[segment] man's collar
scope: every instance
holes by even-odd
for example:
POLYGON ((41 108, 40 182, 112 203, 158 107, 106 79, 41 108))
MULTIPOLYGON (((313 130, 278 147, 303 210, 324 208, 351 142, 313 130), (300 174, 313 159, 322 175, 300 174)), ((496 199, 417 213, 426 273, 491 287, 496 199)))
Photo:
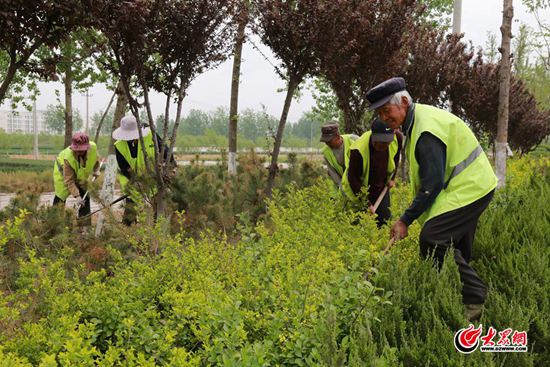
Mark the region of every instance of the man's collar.
POLYGON ((412 103, 409 107, 406 115, 405 120, 402 126, 402 132, 403 132, 405 136, 410 136, 410 131, 414 122, 414 115, 415 105, 416 104, 412 103))

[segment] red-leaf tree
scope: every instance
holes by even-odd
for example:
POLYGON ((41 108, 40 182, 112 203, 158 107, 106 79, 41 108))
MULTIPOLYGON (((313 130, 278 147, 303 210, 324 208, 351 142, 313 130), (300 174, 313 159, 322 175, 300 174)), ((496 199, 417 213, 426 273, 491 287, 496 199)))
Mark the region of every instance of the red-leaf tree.
POLYGON ((41 46, 54 48, 63 40, 72 29, 86 23, 85 11, 81 0, 0 0, 0 52, 8 54, 9 62, 6 72, 2 72, 3 79, 0 85, 0 104, 4 100, 11 84, 15 77, 18 70, 22 70, 38 74, 44 77, 52 76, 56 70, 53 60, 40 60, 32 57, 41 46))
MULTIPOLYGON (((495 140, 497 132, 497 119, 499 87, 498 80, 498 64, 484 64, 479 54, 466 78, 457 81, 450 88, 450 96, 453 101, 453 111, 462 118, 467 121, 477 135, 488 132, 491 142, 495 140)), ((516 76, 512 74, 510 85, 509 117, 508 126, 508 141, 512 149, 525 153, 532 149, 550 134, 550 111, 540 109, 535 98, 528 90, 523 81, 516 76)))
POLYGON ((460 42, 461 36, 453 34, 447 35, 440 30, 424 27, 418 27, 415 33, 415 37, 409 39, 407 47, 409 51, 409 59, 402 72, 407 81, 407 88, 415 100, 442 108, 446 108, 449 100, 449 87, 457 85, 456 81, 466 78, 471 68, 471 62, 475 52, 465 44, 460 42))
MULTIPOLYGON (((134 0, 121 2, 116 0, 104 0, 93 3, 97 25, 108 39, 112 63, 109 67, 118 74, 127 94, 131 111, 138 121, 138 126, 142 127, 139 111, 142 107, 146 110, 147 121, 154 135, 162 135, 162 141, 168 143, 168 152, 164 146, 158 146, 155 138, 155 157, 148 157, 145 152, 146 168, 156 178, 157 193, 153 204, 157 215, 163 215, 170 167, 169 161, 176 140, 176 136, 181 117, 182 105, 187 89, 194 78, 206 69, 216 65, 225 59, 231 46, 230 40, 234 38, 234 26, 231 21, 234 10, 234 2, 230 0, 134 0), (156 126, 151 110, 149 95, 151 90, 163 93, 166 97, 163 126, 156 126), (176 117, 169 140, 168 136, 171 101, 176 101, 176 117)), ((143 145, 143 139, 140 128, 140 140, 143 145)))
POLYGON ((364 129, 362 122, 368 103, 365 97, 367 91, 378 83, 401 72, 407 60, 407 38, 413 33, 414 19, 423 13, 416 0, 403 0, 394 2, 382 0, 357 1, 353 0, 323 1, 323 10, 328 16, 318 18, 323 31, 314 44, 316 54, 320 61, 320 74, 329 82, 337 97, 338 107, 342 110, 344 119, 344 131, 349 132, 362 133, 364 129))
POLYGON ((275 138, 266 190, 266 195, 270 198, 278 168, 277 163, 285 125, 293 96, 301 82, 309 75, 315 72, 318 64, 313 46, 324 30, 320 27, 329 20, 322 18, 332 16, 323 9, 330 1, 308 0, 256 0, 252 2, 255 22, 252 29, 261 39, 263 43, 269 47, 280 62, 280 67, 275 68, 280 77, 287 82, 286 95, 275 138))
MULTIPOLYGON (((453 100, 452 111, 469 124, 478 137, 488 133, 491 142, 495 140, 497 129, 498 94, 498 65, 483 62, 481 51, 476 53, 471 46, 467 46, 458 35, 445 35, 442 31, 419 27, 408 47, 410 51, 409 62, 403 72, 408 84, 408 89, 416 101, 446 108, 449 100, 453 100)), ((516 76, 512 75, 510 92, 509 117, 509 143, 512 148, 524 152, 528 151, 541 142, 550 132, 550 113, 539 109, 535 100, 522 81, 516 76)))

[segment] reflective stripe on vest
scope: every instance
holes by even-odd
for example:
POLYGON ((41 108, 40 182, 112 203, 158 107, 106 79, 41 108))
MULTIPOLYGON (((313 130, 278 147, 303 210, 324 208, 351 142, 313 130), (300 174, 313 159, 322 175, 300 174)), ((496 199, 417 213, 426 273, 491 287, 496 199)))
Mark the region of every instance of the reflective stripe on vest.
POLYGON ((416 196, 421 187, 419 172, 419 167, 415 154, 416 145, 422 133, 426 132, 432 134, 444 143, 446 147, 446 157, 444 181, 445 185, 432 204, 418 219, 421 224, 437 216, 470 204, 486 195, 496 187, 497 180, 490 163, 482 149, 477 139, 471 130, 461 119, 447 111, 431 106, 416 104, 414 112, 414 121, 405 151, 410 164, 409 172, 413 196, 416 196))
POLYGON ((470 154, 469 156, 457 165, 453 167, 450 176, 446 182, 444 186, 445 190, 448 186, 451 179, 459 174, 471 164, 475 161, 475 159, 483 153, 483 149, 482 149, 481 145, 478 145, 470 154))

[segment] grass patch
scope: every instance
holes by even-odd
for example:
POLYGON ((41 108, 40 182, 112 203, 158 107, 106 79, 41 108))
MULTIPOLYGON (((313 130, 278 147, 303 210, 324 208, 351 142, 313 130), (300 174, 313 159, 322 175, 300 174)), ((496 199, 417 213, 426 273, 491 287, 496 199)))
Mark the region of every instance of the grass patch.
POLYGON ((52 170, 54 164, 53 160, 44 160, 22 159, 16 159, 5 157, 0 157, 0 172, 19 172, 23 171, 32 172, 41 172, 47 170, 52 170))

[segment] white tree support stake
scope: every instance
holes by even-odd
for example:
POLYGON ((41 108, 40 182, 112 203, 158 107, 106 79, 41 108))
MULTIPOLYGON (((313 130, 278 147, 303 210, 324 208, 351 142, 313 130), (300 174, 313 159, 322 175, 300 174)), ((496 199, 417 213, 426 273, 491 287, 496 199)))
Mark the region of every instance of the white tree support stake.
MULTIPOLYGON (((99 195, 101 200, 104 202, 110 203, 113 200, 115 187, 117 166, 116 157, 113 153, 107 157, 106 162, 105 175, 101 191, 99 195)), ((101 235, 105 219, 104 215, 101 211, 98 216, 95 232, 95 236, 98 237, 101 235)))

